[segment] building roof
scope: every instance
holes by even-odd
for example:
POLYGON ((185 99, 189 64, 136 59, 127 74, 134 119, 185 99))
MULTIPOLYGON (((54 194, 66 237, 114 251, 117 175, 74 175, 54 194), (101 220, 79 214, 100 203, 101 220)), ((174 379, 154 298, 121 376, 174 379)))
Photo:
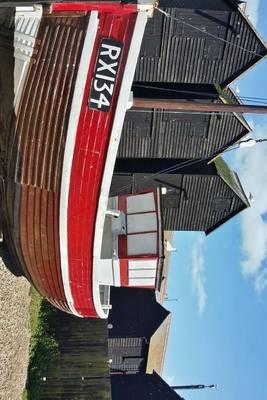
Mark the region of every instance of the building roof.
POLYGON ((250 207, 250 203, 247 197, 241 184, 237 174, 235 171, 231 170, 227 163, 226 163, 222 157, 218 157, 214 162, 216 168, 219 175, 224 181, 240 198, 247 207, 250 207))
POLYGON ((147 362, 146 373, 153 373, 155 371, 160 375, 162 374, 163 370, 164 361, 167 345, 171 320, 171 313, 169 313, 165 319, 156 331, 152 336, 150 340, 148 356, 147 362))
MULTIPOLYGON (((243 104, 242 102, 233 89, 229 86, 223 89, 221 89, 219 85, 215 85, 219 95, 219 97, 223 103, 228 104, 243 104)), ((251 127, 245 118, 243 114, 239 113, 233 113, 239 120, 243 125, 247 131, 248 132, 252 131, 251 127)))
MULTIPOLYGON (((169 268, 171 256, 172 252, 165 251, 165 257, 162 272, 162 279, 160 287, 160 289, 156 294, 157 301, 161 304, 163 304, 167 291, 167 287, 169 268)), ((164 237, 165 241, 173 242, 172 241, 174 232, 170 231, 165 231, 164 233, 164 237)))

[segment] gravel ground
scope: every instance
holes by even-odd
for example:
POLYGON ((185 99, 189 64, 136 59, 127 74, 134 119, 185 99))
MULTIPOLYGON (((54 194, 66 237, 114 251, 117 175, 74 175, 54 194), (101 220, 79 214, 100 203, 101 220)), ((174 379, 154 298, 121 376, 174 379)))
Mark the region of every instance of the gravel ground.
POLYGON ((0 257, 0 400, 21 400, 23 390, 25 386, 28 362, 28 352, 30 335, 29 332, 29 302, 30 304, 29 289, 30 285, 25 278, 15 278, 5 267, 0 257))

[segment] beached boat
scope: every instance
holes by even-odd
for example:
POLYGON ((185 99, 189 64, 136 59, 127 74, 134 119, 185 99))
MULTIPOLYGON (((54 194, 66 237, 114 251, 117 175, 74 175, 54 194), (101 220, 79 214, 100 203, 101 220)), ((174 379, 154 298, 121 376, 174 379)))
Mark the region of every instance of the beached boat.
POLYGON ((1 96, 0 111, 1 183, 2 221, 4 240, 13 263, 22 268, 24 274, 40 293, 58 308, 82 317, 106 318, 109 310, 109 285, 126 286, 155 287, 159 278, 162 250, 160 215, 160 193, 156 191, 133 195, 109 198, 109 192, 120 136, 126 110, 131 104, 130 92, 138 56, 147 19, 152 16, 154 5, 148 1, 140 4, 129 4, 121 2, 55 2, 48 5, 35 5, 28 7, 0 8, 0 86, 1 96))

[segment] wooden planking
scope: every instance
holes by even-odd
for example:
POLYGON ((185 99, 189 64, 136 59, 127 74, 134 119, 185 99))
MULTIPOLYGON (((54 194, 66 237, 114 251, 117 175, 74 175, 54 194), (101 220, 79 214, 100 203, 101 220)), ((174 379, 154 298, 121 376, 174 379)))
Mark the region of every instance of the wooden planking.
POLYGON ((57 311, 55 316, 49 325, 50 332, 53 334, 59 346, 59 355, 52 365, 46 373, 46 381, 40 381, 40 400, 82 400, 90 398, 97 400, 111 400, 107 338, 107 321, 102 320, 82 319, 57 311))
POLYGON ((68 116, 71 105, 73 93, 88 17, 74 18, 57 18, 50 16, 42 20, 36 39, 41 43, 35 64, 30 64, 16 118, 14 114, 10 130, 6 135, 6 163, 8 167, 6 172, 7 192, 7 230, 6 235, 27 276, 41 293, 62 309, 68 312, 69 308, 66 303, 61 275, 59 240, 59 202, 61 174, 68 120, 68 116))
POLYGON ((53 191, 58 190, 61 176, 60 172, 62 164, 65 137, 67 125, 67 118, 73 94, 73 85, 78 69, 78 62, 83 42, 86 18, 70 20, 66 19, 47 18, 41 23, 39 36, 44 38, 40 54, 35 64, 31 69, 24 90, 24 94, 22 102, 23 106, 20 110, 17 122, 17 129, 19 135, 18 151, 20 155, 17 167, 16 181, 26 184, 30 184, 53 191))

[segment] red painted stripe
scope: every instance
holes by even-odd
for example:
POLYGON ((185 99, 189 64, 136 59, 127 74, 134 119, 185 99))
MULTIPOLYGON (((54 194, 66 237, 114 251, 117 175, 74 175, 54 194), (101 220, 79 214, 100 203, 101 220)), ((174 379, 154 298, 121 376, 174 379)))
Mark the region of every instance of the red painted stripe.
POLYGON ((127 235, 119 235, 118 238, 118 246, 119 258, 121 259, 125 258, 129 258, 127 252, 127 235))
POLYGON ((137 12, 137 4, 123 4, 119 2, 108 2, 104 3, 96 2, 84 2, 69 2, 51 3, 51 11, 54 12, 60 12, 60 11, 64 12, 71 11, 69 12, 80 11, 91 11, 95 10, 101 13, 116 13, 122 15, 137 12))
POLYGON ((92 287, 92 279, 94 232, 98 203, 106 157, 117 101, 119 94, 121 82, 137 14, 100 14, 99 27, 94 50, 88 73, 84 96, 78 124, 72 167, 69 193, 68 214, 68 248, 70 285, 75 307, 84 317, 97 317, 93 302, 92 287), (124 43, 112 104, 109 112, 100 112, 88 108, 87 104, 91 86, 91 82, 100 42, 102 37, 110 37, 124 43))
POLYGON ((128 265, 128 260, 126 259, 120 259, 120 271, 121 287, 124 287, 129 286, 129 282, 128 265))
POLYGON ((126 210, 127 204, 127 195, 121 195, 119 196, 118 197, 118 206, 119 210, 125 212, 123 213, 127 213, 127 208, 126 210))

